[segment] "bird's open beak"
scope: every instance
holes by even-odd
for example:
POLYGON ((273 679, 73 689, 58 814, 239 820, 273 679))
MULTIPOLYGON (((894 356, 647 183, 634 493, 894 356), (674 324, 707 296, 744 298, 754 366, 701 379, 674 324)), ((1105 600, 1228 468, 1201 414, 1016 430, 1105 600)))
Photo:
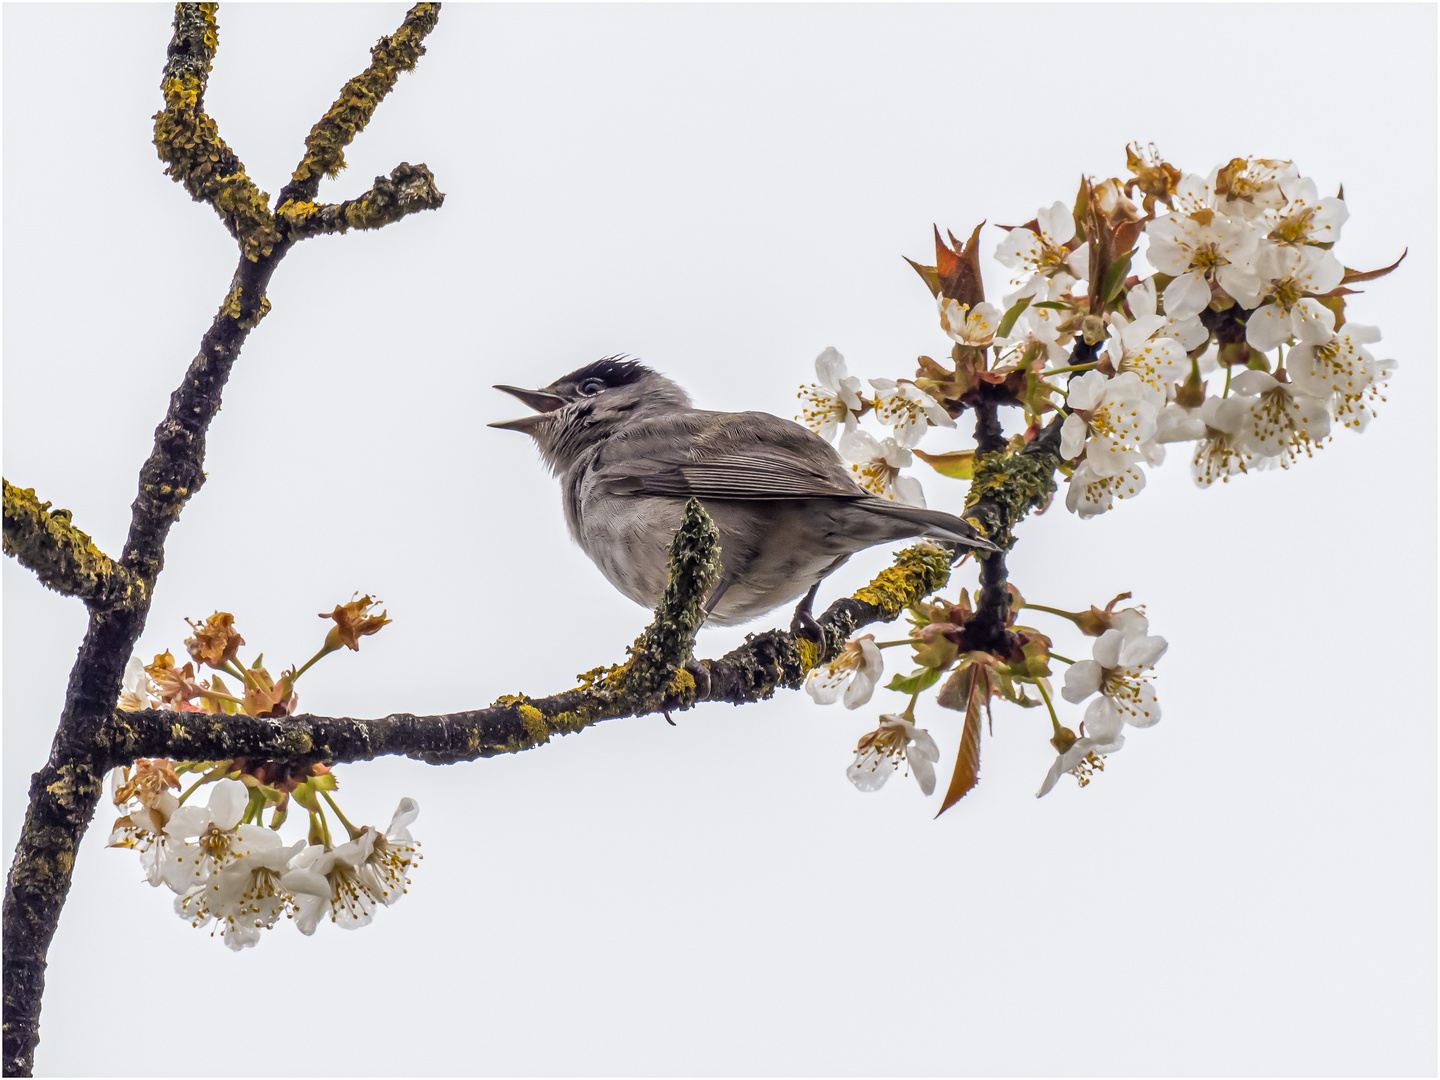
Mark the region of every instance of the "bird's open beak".
POLYGON ((514 420, 490 423, 490 427, 527 433, 546 419, 548 414, 558 409, 565 404, 564 398, 541 391, 529 390, 501 384, 493 388, 509 393, 537 411, 535 415, 519 418, 514 420))

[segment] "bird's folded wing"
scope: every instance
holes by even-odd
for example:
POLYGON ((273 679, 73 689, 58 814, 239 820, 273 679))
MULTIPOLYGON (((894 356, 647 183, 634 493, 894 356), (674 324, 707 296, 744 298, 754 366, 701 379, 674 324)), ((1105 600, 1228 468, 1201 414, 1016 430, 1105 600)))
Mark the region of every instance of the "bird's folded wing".
POLYGON ((866 498, 865 493, 841 471, 831 468, 818 468, 783 452, 769 452, 763 447, 754 453, 707 456, 702 460, 677 463, 640 470, 628 465, 605 468, 596 478, 600 491, 609 494, 631 494, 745 500, 769 500, 807 498, 866 498))

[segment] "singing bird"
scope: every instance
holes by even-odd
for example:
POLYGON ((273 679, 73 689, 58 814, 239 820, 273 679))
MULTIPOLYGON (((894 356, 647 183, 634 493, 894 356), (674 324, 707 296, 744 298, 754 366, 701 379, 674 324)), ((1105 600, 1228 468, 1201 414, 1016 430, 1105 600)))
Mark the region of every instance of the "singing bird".
POLYGON ((975 528, 954 515, 877 497, 861 489, 831 444, 800 424, 761 411, 723 412, 697 409, 678 384, 637 361, 612 356, 587 365, 537 390, 497 385, 535 410, 533 415, 488 426, 530 434, 561 486, 566 518, 572 536, 608 580, 628 598, 653 608, 667 584, 669 547, 688 498, 698 498, 719 529, 722 573, 706 602, 707 622, 718 625, 740 624, 799 598, 792 629, 816 641, 820 634, 810 609, 820 582, 856 552, 877 544, 924 536, 996 551, 975 528))

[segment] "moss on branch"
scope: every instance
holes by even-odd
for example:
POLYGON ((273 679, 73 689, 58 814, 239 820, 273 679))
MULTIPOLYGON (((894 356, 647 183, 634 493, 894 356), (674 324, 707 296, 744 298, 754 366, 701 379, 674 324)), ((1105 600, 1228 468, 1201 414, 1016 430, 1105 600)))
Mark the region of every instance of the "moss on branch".
POLYGON ((50 502, 40 502, 33 489, 20 489, 3 481, 3 551, 36 573, 43 585, 61 593, 78 597, 90 603, 108 605, 135 603, 148 594, 145 584, 98 549, 89 535, 74 526, 67 510, 50 510, 50 502))

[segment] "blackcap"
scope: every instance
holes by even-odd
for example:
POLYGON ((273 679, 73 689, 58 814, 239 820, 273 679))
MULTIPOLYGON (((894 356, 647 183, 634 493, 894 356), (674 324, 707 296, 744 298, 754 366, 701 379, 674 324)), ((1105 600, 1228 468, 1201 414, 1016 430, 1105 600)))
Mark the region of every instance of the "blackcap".
POLYGON ((971 525, 951 514, 880 498, 861 489, 831 444, 800 424, 763 412, 718 412, 693 408, 689 395, 671 380, 632 359, 608 358, 589 364, 537 390, 497 385, 535 410, 533 415, 488 426, 530 434, 561 486, 565 513, 572 536, 609 581, 622 593, 642 606, 654 607, 668 582, 668 551, 688 498, 698 498, 719 529, 722 572, 706 603, 707 623, 721 625, 739 624, 802 597, 792 628, 814 639, 819 631, 809 610, 819 583, 857 551, 876 545, 922 535, 996 551, 971 525))

